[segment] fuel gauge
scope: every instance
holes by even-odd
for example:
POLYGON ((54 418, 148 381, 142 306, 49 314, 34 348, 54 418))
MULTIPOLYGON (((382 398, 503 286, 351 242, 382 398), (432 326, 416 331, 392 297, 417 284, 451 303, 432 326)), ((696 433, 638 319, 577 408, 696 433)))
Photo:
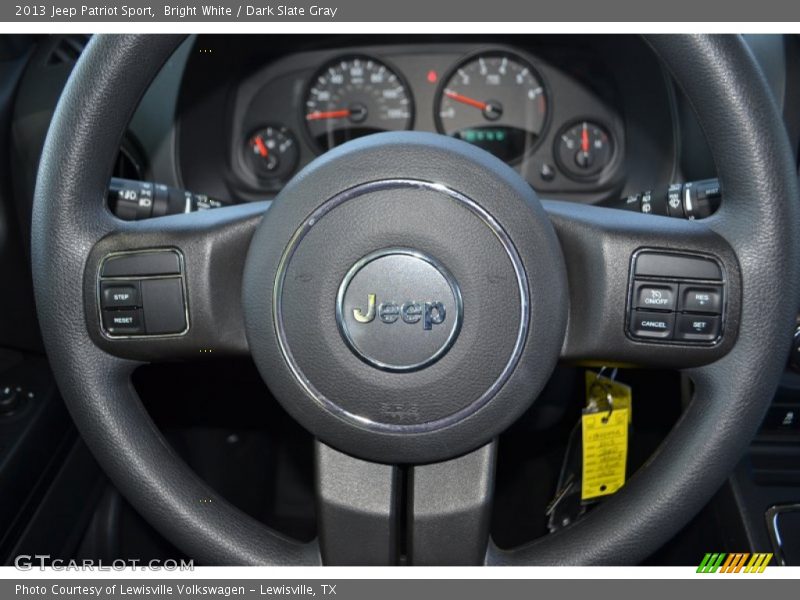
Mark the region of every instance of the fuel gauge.
POLYGON ((614 156, 614 145, 613 140, 606 128, 594 122, 584 120, 570 125, 564 128, 556 140, 556 156, 560 167, 571 177, 578 179, 586 179, 596 177, 611 164, 614 156))
POLYGON ((274 184, 284 181, 289 178, 296 168, 299 156, 298 145, 295 136, 288 128, 280 126, 266 126, 257 130, 247 137, 243 149, 243 158, 246 168, 262 183, 274 184))

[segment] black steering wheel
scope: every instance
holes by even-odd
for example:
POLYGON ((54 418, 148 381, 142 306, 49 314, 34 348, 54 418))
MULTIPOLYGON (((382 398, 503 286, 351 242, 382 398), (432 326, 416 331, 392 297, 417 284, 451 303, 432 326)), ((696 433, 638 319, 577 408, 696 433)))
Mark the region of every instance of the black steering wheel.
POLYGON ((307 564, 388 561, 396 529, 396 464, 405 465, 411 498, 407 511, 412 563, 463 562, 494 564, 631 564, 645 558, 687 523, 721 485, 755 433, 782 373, 798 306, 798 191, 792 154, 779 112, 745 43, 737 36, 656 36, 647 38, 690 100, 711 147, 725 199, 719 212, 695 222, 567 203, 542 202, 514 170, 476 147, 442 136, 409 132, 369 136, 331 150, 297 174, 274 201, 133 222, 118 221, 106 207, 105 194, 117 147, 140 97, 182 38, 144 36, 95 36, 78 63, 58 104, 41 159, 33 216, 33 271, 39 318, 49 358, 63 396, 84 439, 118 489, 153 526, 187 554, 206 564, 307 564), (485 509, 491 496, 495 438, 536 400, 558 360, 683 369, 693 382, 693 400, 663 444, 622 490, 572 526, 510 552, 490 543, 485 509), (129 377, 142 362, 195 358, 210 347, 215 355, 251 355, 276 399, 317 438, 317 476, 321 499, 319 540, 306 544, 286 539, 233 507, 208 487, 170 448, 140 402, 129 377), (631 335, 632 290, 638 278, 711 282, 722 291, 718 335, 678 340, 631 335), (149 329, 150 335, 115 336, 104 326, 99 293, 104 276, 115 273, 148 280, 145 302, 171 294, 186 306, 185 331, 149 329))

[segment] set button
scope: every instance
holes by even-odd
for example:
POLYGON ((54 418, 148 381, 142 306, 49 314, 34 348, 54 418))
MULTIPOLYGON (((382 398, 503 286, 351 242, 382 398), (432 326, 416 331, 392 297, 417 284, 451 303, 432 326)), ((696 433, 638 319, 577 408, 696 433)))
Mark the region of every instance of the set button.
POLYGON ((680 314, 678 316, 676 332, 676 339, 690 341, 713 341, 718 337, 720 329, 720 317, 710 315, 680 314))

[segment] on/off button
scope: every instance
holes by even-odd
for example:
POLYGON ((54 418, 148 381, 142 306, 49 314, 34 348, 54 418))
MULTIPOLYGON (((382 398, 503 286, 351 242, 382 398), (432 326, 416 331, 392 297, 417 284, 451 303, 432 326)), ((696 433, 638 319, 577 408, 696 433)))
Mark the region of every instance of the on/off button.
POLYGON ((656 285, 648 283, 637 283, 634 297, 635 301, 634 308, 674 311, 676 306, 676 291, 674 286, 668 285, 656 285))
POLYGON ((630 330, 633 335, 640 338, 663 339, 668 339, 672 337, 675 317, 674 313, 663 313, 644 311, 639 311, 633 310, 630 316, 630 330))

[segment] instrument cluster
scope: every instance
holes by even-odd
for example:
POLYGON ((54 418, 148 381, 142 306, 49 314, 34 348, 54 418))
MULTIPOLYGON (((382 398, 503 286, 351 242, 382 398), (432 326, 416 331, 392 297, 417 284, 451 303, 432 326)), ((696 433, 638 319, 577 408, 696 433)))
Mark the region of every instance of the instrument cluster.
POLYGON ((518 170, 540 193, 601 195, 621 188, 624 181, 625 132, 620 110, 613 101, 573 75, 520 48, 501 45, 428 44, 415 46, 379 46, 307 51, 284 55, 244 79, 235 95, 230 156, 237 194, 247 200, 272 197, 301 168, 316 157, 345 142, 378 132, 412 130, 433 132, 454 137, 484 149, 518 170))

